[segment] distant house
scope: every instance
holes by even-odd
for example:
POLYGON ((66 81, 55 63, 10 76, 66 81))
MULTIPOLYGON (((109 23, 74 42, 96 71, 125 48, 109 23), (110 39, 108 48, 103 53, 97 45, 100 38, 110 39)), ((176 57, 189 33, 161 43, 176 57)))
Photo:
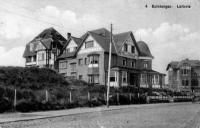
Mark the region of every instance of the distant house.
POLYGON ((53 28, 50 28, 46 29, 42 32, 26 45, 26 47, 23 56, 26 60, 25 62, 25 66, 30 67, 28 66, 45 67, 55 69, 56 67, 56 61, 58 56, 61 52, 62 49, 64 45, 67 41, 66 39, 53 28))
POLYGON ((167 67, 168 75, 168 80, 169 86, 173 89, 177 91, 188 91, 199 90, 200 88, 200 60, 194 60, 184 59, 186 60, 178 61, 173 61, 169 63, 167 67))
MULTIPOLYGON (((64 77, 83 80, 89 83, 95 84, 106 85, 107 83, 109 51, 110 36, 110 32, 104 28, 88 31, 85 34, 78 38, 78 37, 71 36, 63 47, 62 51, 60 55, 57 59, 59 63, 59 68, 58 70, 64 77)), ((113 36, 112 53, 111 70, 111 74, 110 78, 111 86, 117 87, 124 86, 134 86, 142 88, 161 88, 164 84, 164 80, 165 74, 160 73, 156 71, 152 70, 152 63, 153 57, 150 51, 148 46, 145 42, 141 41, 136 42, 136 41, 132 32, 126 32, 112 35, 113 36)))

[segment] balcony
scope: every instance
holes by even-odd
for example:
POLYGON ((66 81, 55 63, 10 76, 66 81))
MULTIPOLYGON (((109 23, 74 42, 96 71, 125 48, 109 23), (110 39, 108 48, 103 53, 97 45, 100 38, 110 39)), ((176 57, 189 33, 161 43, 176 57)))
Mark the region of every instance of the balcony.
POLYGON ((36 61, 26 61, 26 66, 36 65, 36 61))
POLYGON ((88 75, 93 74, 99 74, 99 67, 90 67, 92 68, 88 68, 88 75))

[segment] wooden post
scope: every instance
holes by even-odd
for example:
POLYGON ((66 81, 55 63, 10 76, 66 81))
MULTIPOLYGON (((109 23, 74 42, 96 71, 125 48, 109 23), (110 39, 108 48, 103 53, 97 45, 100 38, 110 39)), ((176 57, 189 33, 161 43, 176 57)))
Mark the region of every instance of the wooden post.
POLYGON ((106 103, 106 94, 104 92, 104 99, 106 103))
POLYGON ((14 110, 16 110, 17 97, 17 92, 15 88, 14 93, 14 110))
POLYGON ((129 93, 129 98, 131 104, 132 98, 132 97, 131 93, 129 93))
POLYGON ((71 104, 72 102, 72 95, 70 90, 70 100, 69 98, 70 102, 71 104))
POLYGON ((48 102, 48 91, 46 90, 45 92, 46 102, 48 102))
POLYGON ((119 105, 120 104, 119 101, 119 93, 117 93, 117 104, 119 105))
POLYGON ((88 101, 90 101, 90 92, 88 92, 88 101))

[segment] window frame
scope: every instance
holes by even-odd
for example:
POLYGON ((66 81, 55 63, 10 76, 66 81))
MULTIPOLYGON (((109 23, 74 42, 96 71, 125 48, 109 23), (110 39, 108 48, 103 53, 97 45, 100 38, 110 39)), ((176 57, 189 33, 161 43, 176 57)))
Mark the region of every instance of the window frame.
POLYGON ((126 43, 124 43, 124 44, 123 48, 124 46, 123 50, 126 52, 128 52, 128 44, 126 43))
POLYGON ((78 65, 83 65, 83 59, 81 58, 79 59, 78 60, 78 65))
POLYGON ((131 53, 135 53, 135 46, 131 45, 131 53))
POLYGON ((127 58, 123 58, 122 63, 123 66, 127 66, 127 58))
POLYGON ((86 41, 85 44, 85 49, 94 47, 94 41, 92 40, 90 41, 86 41))
POLYGON ((67 69, 67 63, 68 63, 66 60, 65 61, 61 61, 59 62, 59 67, 60 69, 67 69), (65 64, 65 66, 63 66, 65 64), (62 65, 62 66, 61 66, 62 65))

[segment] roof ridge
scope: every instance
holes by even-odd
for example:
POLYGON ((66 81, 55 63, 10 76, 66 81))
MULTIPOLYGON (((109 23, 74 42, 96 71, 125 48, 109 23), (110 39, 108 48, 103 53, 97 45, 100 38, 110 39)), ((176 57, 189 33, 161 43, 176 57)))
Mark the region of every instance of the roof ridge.
POLYGON ((114 36, 127 33, 132 33, 132 31, 126 31, 128 32, 123 32, 115 34, 113 34, 114 36))

